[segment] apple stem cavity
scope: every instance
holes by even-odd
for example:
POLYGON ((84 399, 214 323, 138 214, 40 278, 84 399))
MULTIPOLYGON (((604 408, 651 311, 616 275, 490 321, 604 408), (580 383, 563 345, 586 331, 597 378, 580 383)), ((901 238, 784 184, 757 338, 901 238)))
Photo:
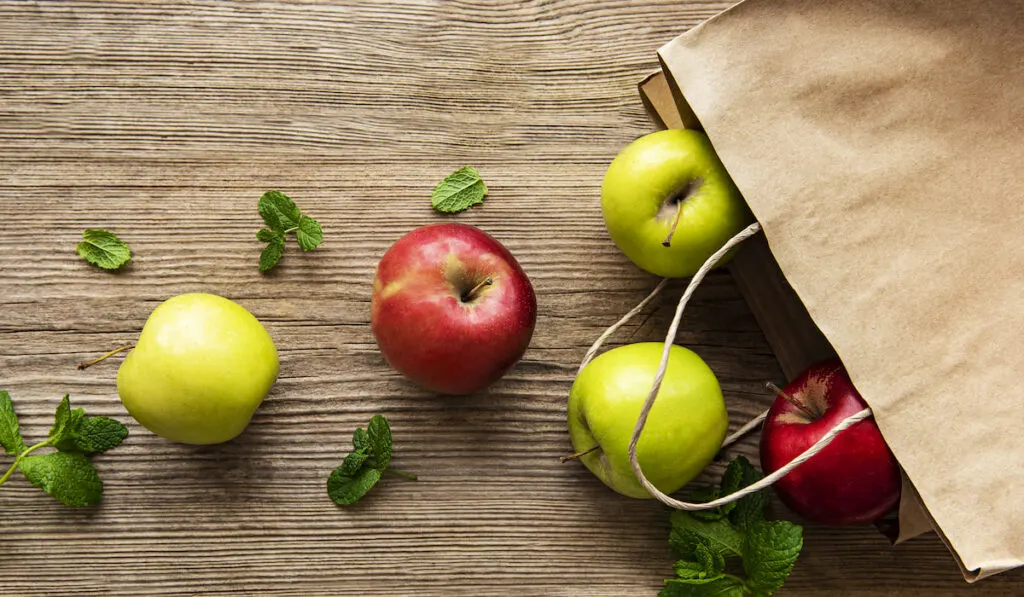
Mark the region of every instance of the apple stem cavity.
POLYGON ((817 420, 821 416, 815 412, 793 396, 790 395, 781 388, 771 382, 767 382, 766 387, 778 396, 783 398, 802 412, 806 416, 812 420, 817 420))
POLYGON ((385 473, 389 473, 409 480, 416 481, 419 479, 416 475, 388 467, 387 466, 384 470, 385 473))
POLYGON ((683 207, 683 203, 688 199, 696 194, 702 186, 704 182, 703 178, 697 178, 686 183, 680 188, 673 192, 665 201, 658 216, 663 218, 670 205, 674 205, 676 210, 668 235, 662 243, 663 247, 671 247, 671 241, 676 231, 681 218, 683 207))
POLYGON ((472 302, 476 297, 480 290, 485 287, 493 284, 493 278, 490 276, 480 282, 470 290, 462 294, 460 298, 463 303, 472 302))
POLYGON ((588 454, 589 454, 601 448, 598 444, 589 449, 565 456, 561 456, 558 460, 562 463, 572 460, 577 460, 588 454))
POLYGON ((120 352, 134 348, 134 345, 124 345, 106 353, 97 358, 90 361, 78 363, 75 369, 83 370, 108 358, 120 352))

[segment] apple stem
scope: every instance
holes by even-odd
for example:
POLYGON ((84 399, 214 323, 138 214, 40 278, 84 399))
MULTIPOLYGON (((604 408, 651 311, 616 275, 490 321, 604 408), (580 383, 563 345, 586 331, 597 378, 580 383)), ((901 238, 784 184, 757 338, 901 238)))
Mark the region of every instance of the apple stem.
POLYGON ((561 463, 563 463, 572 460, 577 460, 588 454, 600 449, 600 445, 595 445, 589 449, 566 456, 561 456, 559 459, 561 463))
POLYGON ((816 419, 820 416, 800 401, 795 398, 773 383, 771 382, 766 382, 766 387, 777 395, 783 398, 788 402, 797 408, 807 416, 812 419, 816 419))
POLYGON ((470 290, 463 294, 461 298, 463 302, 468 302, 476 298, 476 295, 483 287, 488 286, 493 284, 493 278, 489 276, 484 280, 479 283, 470 290))
POLYGON ((383 471, 409 480, 415 481, 419 479, 416 475, 387 467, 383 471))
POLYGON ((677 211, 669 232, 662 244, 665 247, 671 247, 671 240, 675 233, 681 217, 683 200, 679 199, 676 202, 677 211))
POLYGON ((134 348, 134 345, 126 345, 117 348, 104 354, 97 358, 90 361, 78 363, 75 369, 83 370, 106 359, 111 356, 120 352, 134 348))

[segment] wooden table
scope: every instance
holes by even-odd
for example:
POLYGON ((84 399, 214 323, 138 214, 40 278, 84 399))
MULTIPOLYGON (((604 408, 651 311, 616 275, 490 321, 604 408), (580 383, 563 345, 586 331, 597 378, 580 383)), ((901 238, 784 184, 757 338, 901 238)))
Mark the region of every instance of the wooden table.
MULTIPOLYGON (((39 595, 654 595, 671 569, 665 507, 614 495, 577 463, 560 464, 557 457, 570 451, 565 419, 566 396, 586 346, 657 283, 621 256, 606 235, 599 207, 599 187, 606 164, 628 141, 650 130, 634 85, 656 67, 655 48, 729 4, 725 2, 371 2, 148 2, 3 0, 0 10, 0 386, 12 392, 27 438, 45 437, 58 397, 70 391, 75 405, 129 422, 114 390, 118 359, 81 372, 73 364, 135 338, 153 307, 178 292, 209 291, 238 300, 265 323, 281 352, 281 377, 243 436, 225 445, 202 448, 171 444, 133 423, 125 445, 95 460, 107 487, 102 506, 78 510, 62 507, 18 477, 0 488, 0 594, 23 597, 39 595), (374 264, 391 242, 414 227, 444 219, 430 210, 429 193, 438 179, 465 163, 477 166, 492 191, 486 203, 455 218, 489 230, 519 258, 538 291, 539 319, 532 346, 518 367, 484 394, 463 398, 438 397, 417 389, 386 366, 367 326, 374 264), (393 421, 396 465, 420 475, 419 483, 388 478, 357 506, 339 509, 325 495, 324 480, 346 450, 352 430, 379 412, 393 421), (269 188, 283 189, 323 224, 326 242, 316 253, 298 254, 293 247, 270 276, 257 272, 257 197, 269 188), (112 229, 129 242, 136 258, 121 274, 101 272, 77 258, 74 247, 88 226, 112 229)), ((804 552, 783 595, 1023 595, 1024 575, 1013 571, 969 588, 935 535, 893 549, 873 529, 807 527, 804 552)), ((685 317, 679 342, 698 351, 720 376, 735 427, 770 403, 762 382, 782 380, 776 362, 728 273, 709 278, 685 317)), ((659 340, 681 287, 677 284, 615 341, 659 340)), ((737 450, 753 456, 754 438, 737 450)))

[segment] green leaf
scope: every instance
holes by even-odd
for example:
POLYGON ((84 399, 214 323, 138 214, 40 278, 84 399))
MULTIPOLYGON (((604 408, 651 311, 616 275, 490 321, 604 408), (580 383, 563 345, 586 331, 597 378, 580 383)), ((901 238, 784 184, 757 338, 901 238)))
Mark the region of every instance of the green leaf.
POLYGON ((678 578, 685 579, 701 579, 706 578, 707 574, 705 567, 701 564, 696 562, 684 560, 679 560, 674 565, 674 570, 678 578))
POLYGON ((361 468, 356 475, 345 475, 342 470, 343 465, 332 472, 327 481, 327 491, 331 499, 338 505, 349 505, 356 502, 368 492, 379 480, 381 476, 381 471, 375 468, 361 468))
POLYGON ((368 440, 373 452, 376 468, 382 471, 389 465, 392 453, 392 438, 389 423, 387 419, 379 414, 372 417, 368 426, 368 440))
POLYGON ((268 244, 261 253, 259 263, 259 271, 265 272, 271 269, 279 262, 284 250, 284 242, 281 237, 277 237, 268 244))
POLYGON ((725 568, 725 561, 724 556, 720 553, 711 549, 708 545, 706 539, 696 546, 694 552, 695 559, 702 567, 706 578, 714 577, 722 574, 725 568))
POLYGON ((267 228, 263 228, 258 231, 256 235, 257 239, 263 242, 269 243, 279 239, 283 242, 283 234, 267 228))
POLYGON ((711 579, 669 579, 665 581, 665 587, 658 593, 658 597, 743 597, 744 593, 742 582, 734 577, 728 576, 722 576, 711 579))
POLYGON ((128 428, 118 421, 106 417, 98 416, 96 417, 84 417, 78 424, 74 426, 72 432, 60 441, 56 441, 52 444, 61 451, 79 451, 86 454, 91 454, 104 452, 119 445, 128 434, 128 428))
POLYGON ((56 445, 63 444, 69 441, 76 431, 84 416, 84 410, 79 408, 75 409, 70 408, 69 394, 65 394, 55 412, 55 424, 50 428, 49 437, 52 444, 56 445))
POLYGON ((443 213, 454 214, 465 210, 472 206, 483 202, 488 190, 476 169, 470 166, 466 166, 455 171, 440 182, 433 191, 431 197, 432 206, 436 210, 443 213))
POLYGON ((755 597, 770 596, 781 587, 791 571, 802 548, 802 527, 787 521, 777 520, 775 521, 761 521, 753 525, 748 531, 743 553, 743 564, 746 575, 746 585, 755 597))
MULTIPOLYGON (((700 520, 709 521, 716 521, 724 518, 726 514, 723 510, 724 506, 714 508, 705 510, 696 510, 689 512, 692 516, 700 520)), ((694 492, 693 499, 696 502, 704 503, 712 501, 720 497, 719 490, 713 487, 700 488, 694 492)))
POLYGON ((366 430, 360 427, 356 429, 353 435, 353 444, 355 449, 368 452, 371 448, 366 430))
POLYGON ((129 246, 114 234, 103 229, 88 229, 83 232, 83 241, 77 245, 77 253, 88 262, 106 270, 116 270, 126 264, 131 258, 131 252, 129 246))
POLYGON ((264 221, 270 229, 283 234, 286 230, 297 226, 300 218, 300 210, 288 196, 278 190, 271 190, 264 193, 258 201, 258 210, 264 221))
MULTIPOLYGON (((671 514, 670 545, 674 553, 682 559, 675 564, 676 579, 666 580, 665 588, 658 594, 667 597, 739 597, 746 594, 756 597, 767 597, 783 586, 802 548, 802 528, 788 521, 765 521, 764 513, 769 497, 765 490, 742 497, 732 508, 707 511, 703 513, 676 511, 671 514), (742 579, 724 572, 727 557, 742 559, 746 578, 742 579)), ((729 464, 723 475, 719 490, 704 490, 701 495, 710 499, 731 494, 761 479, 762 475, 746 458, 738 457, 729 464)))
POLYGON ((20 435, 19 421, 13 408, 13 404, 8 391, 0 391, 0 444, 8 455, 17 455, 24 451, 26 447, 20 435))
POLYGON ((310 217, 303 215, 299 220, 296 232, 296 238, 298 243, 303 251, 309 251, 313 250, 323 242, 322 230, 318 221, 310 217))
MULTIPOLYGON (((739 456, 730 462, 725 471, 721 480, 720 487, 719 496, 731 495, 746 485, 743 482, 747 469, 753 469, 748 460, 744 456, 739 456)), ((732 502, 719 507, 722 513, 728 515, 735 509, 737 502, 732 502)))
POLYGON ((732 526, 726 518, 716 521, 708 521, 700 520, 683 511, 674 511, 670 518, 672 528, 669 541, 673 552, 680 558, 695 560, 695 555, 698 545, 703 544, 711 551, 725 557, 737 557, 742 555, 744 540, 743 535, 732 526))
POLYGON ((360 450, 356 450, 347 455, 338 469, 343 476, 350 477, 355 477, 365 462, 369 459, 370 455, 367 451, 360 450))
POLYGON ((102 500, 103 484, 93 466, 85 455, 75 452, 55 452, 43 455, 30 455, 20 461, 19 468, 29 481, 62 503, 71 506, 86 506, 98 503, 102 500))
MULTIPOLYGON (((767 488, 746 496, 735 502, 735 506, 729 514, 730 521, 742 531, 746 531, 759 522, 765 520, 764 512, 770 500, 767 488)), ((739 479, 729 481, 736 488, 732 491, 740 489, 758 481, 762 478, 762 474, 745 458, 740 455, 728 467, 739 471, 732 474, 739 479)))

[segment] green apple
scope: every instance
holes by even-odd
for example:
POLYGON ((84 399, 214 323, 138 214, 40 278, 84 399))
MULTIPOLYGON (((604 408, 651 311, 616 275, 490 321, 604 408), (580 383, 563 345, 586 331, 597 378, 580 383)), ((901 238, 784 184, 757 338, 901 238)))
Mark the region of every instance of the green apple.
POLYGON ((753 221, 749 210, 706 135, 695 130, 671 129, 645 135, 624 148, 611 163, 604 177, 601 194, 604 219, 612 239, 622 252, 640 268, 662 277, 685 277, 693 275, 707 259, 729 239, 753 221))
MULTIPOLYGON (((663 343, 638 343, 617 348, 598 356, 583 369, 571 388, 568 409, 568 425, 574 450, 580 453, 596 448, 579 458, 588 469, 613 490, 630 497, 647 498, 652 497, 638 482, 629 463, 628 446, 638 417, 651 388, 663 351, 663 343)), ((710 462, 720 448, 727 429, 728 417, 719 383, 713 372, 697 354, 683 347, 672 346, 665 377, 637 446, 638 460, 648 480, 665 494, 676 491, 697 476, 710 462)))
POLYGON ((177 295, 162 303, 151 313, 134 348, 119 368, 117 379, 118 393, 127 411, 141 424, 153 432, 170 440, 190 444, 215 444, 233 439, 243 431, 275 381, 279 370, 278 356, 270 335, 255 317, 240 305, 220 296, 201 293, 177 295))

